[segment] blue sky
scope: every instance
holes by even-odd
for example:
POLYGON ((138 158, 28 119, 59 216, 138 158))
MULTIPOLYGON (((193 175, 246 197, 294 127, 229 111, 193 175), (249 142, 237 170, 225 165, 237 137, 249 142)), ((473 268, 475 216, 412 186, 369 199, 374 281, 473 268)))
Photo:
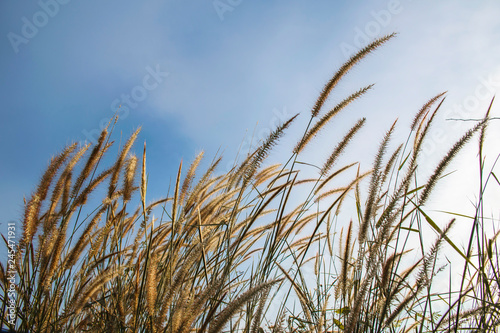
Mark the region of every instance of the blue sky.
POLYGON ((320 0, 314 1, 209 0, 197 1, 94 1, 42 0, 38 2, 4 1, 0 2, 0 116, 0 223, 18 219, 22 211, 22 197, 30 194, 52 155, 71 142, 89 140, 114 113, 114 107, 121 102, 123 115, 117 125, 114 137, 117 142, 142 125, 139 143, 147 141, 152 196, 163 196, 182 158, 187 163, 203 148, 209 161, 220 148, 230 163, 241 145, 248 150, 252 137, 257 139, 270 131, 276 124, 297 113, 301 114, 282 150, 276 152, 277 156, 287 156, 309 118, 309 111, 326 81, 347 58, 351 50, 361 47, 371 39, 396 31, 400 35, 353 70, 332 95, 332 103, 363 86, 376 82, 375 89, 358 102, 318 139, 325 143, 307 153, 313 159, 325 149, 359 117, 367 116, 367 124, 352 150, 361 158, 371 160, 377 143, 395 118, 399 118, 401 133, 405 133, 414 114, 429 98, 445 90, 449 91, 443 114, 433 132, 434 138, 426 148, 423 160, 431 161, 469 125, 450 122, 446 118, 481 117, 491 97, 500 90, 500 3, 496 1, 420 1, 402 0, 349 2, 320 0))

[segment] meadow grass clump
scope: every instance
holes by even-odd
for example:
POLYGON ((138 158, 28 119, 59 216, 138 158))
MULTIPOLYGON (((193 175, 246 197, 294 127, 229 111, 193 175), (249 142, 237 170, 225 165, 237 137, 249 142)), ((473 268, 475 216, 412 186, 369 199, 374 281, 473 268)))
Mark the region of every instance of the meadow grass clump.
POLYGON ((9 285, 6 266, 0 264, 2 326, 24 332, 250 332, 419 332, 461 330, 494 331, 499 323, 499 273, 497 241, 499 232, 489 235, 482 209, 482 193, 491 182, 500 183, 492 170, 484 170, 483 147, 490 109, 481 122, 465 133, 439 162, 430 177, 423 182, 417 173, 419 154, 430 127, 444 100, 444 93, 429 100, 415 116, 407 141, 391 149, 396 121, 381 138, 381 142, 370 170, 364 172, 358 162, 339 166, 339 158, 365 123, 363 117, 350 128, 322 164, 316 177, 305 177, 301 169, 303 151, 312 144, 317 133, 340 112, 371 89, 372 84, 350 95, 321 116, 330 92, 355 64, 395 35, 389 35, 372 42, 346 62, 325 86, 312 110, 310 119, 289 160, 282 164, 266 165, 264 161, 297 116, 284 122, 254 151, 224 174, 217 172, 222 157, 216 157, 205 170, 200 170, 203 152, 186 168, 180 163, 173 187, 164 198, 151 202, 147 198, 146 144, 140 156, 132 153, 139 129, 125 142, 114 162, 107 166, 105 156, 111 146, 112 128, 105 128, 94 146, 70 145, 51 160, 36 190, 26 202, 22 224, 23 232, 15 258, 16 285, 15 318, 9 318, 7 292, 9 285), (448 237, 455 220, 436 223, 425 213, 425 205, 454 156, 479 132, 480 195, 467 249, 463 251, 448 237), (435 291, 432 281, 444 271, 438 260, 440 251, 445 245, 463 257, 464 267, 459 290, 435 291), (435 239, 430 246, 424 246, 424 223, 436 233, 435 239), (349 204, 349 195, 354 197, 351 220, 344 220, 340 210, 349 204), (348 170, 355 171, 355 177, 344 176, 348 170))

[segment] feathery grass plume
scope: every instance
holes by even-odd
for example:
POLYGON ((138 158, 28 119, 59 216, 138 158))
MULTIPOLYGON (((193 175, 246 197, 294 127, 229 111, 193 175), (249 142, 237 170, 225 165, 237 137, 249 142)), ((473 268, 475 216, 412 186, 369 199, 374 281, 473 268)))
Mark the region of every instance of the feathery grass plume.
MULTIPOLYGON (((123 235, 125 235, 129 234, 129 233, 134 226, 138 220, 139 215, 140 211, 140 208, 137 208, 133 215, 129 217, 126 217, 124 222, 123 223, 123 235)), ((127 213, 123 214, 126 215, 126 214, 127 213)))
POLYGON ((179 197, 180 183, 182 168, 183 163, 181 159, 178 170, 174 193, 172 208, 172 214, 171 221, 172 219, 173 228, 175 231, 175 226, 177 221, 176 216, 177 211, 179 203, 179 197))
MULTIPOLYGON (((54 248, 52 251, 50 259, 50 264, 46 276, 43 276, 42 286, 45 291, 49 290, 51 283, 52 278, 57 270, 60 263, 61 256, 66 239, 66 231, 68 224, 68 220, 66 219, 62 221, 58 231, 57 237, 55 241, 54 248)), ((39 276, 42 278, 42 275, 39 276)))
POLYGON ((411 126, 411 130, 413 131, 421 120, 424 115, 425 114, 429 111, 432 105, 441 97, 445 94, 446 94, 446 91, 439 94, 432 98, 426 103, 425 103, 419 111, 415 116, 411 126))
MULTIPOLYGON (((401 273, 394 272, 393 277, 389 277, 389 281, 386 281, 386 286, 382 285, 384 299, 383 300, 384 305, 379 307, 379 316, 378 320, 381 324, 389 314, 389 310, 394 301, 401 303, 397 295, 409 287, 408 279, 415 269, 415 268, 419 267, 422 261, 422 257, 414 264, 401 273)), ((393 263, 387 261, 384 263, 383 272, 387 269, 391 271, 393 270, 390 266, 399 265, 394 263, 394 259, 411 251, 411 249, 402 253, 399 253, 394 257, 387 259, 393 263)), ((418 295, 412 287, 409 292, 408 296, 413 295, 414 300, 418 301, 418 295)), ((387 324, 393 321, 393 320, 386 320, 387 324)), ((384 284, 383 280, 380 284, 384 284)))
POLYGON ((388 231, 387 229, 391 226, 398 214, 405 206, 403 205, 398 208, 397 206, 403 195, 407 193, 413 176, 414 176, 417 168, 416 163, 416 159, 412 159, 404 177, 398 186, 397 190, 390 196, 389 202, 385 204, 384 209, 376 223, 377 228, 382 226, 383 228, 382 232, 387 233, 388 231))
POLYGON ((135 176, 137 164, 137 157, 133 154, 128 160, 126 164, 123 191, 123 197, 124 201, 129 201, 131 198, 133 190, 133 183, 135 176))
POLYGON ((77 178, 73 187, 73 190, 71 194, 72 197, 76 197, 77 194, 81 187, 83 183, 88 177, 90 173, 99 159, 107 148, 100 151, 106 138, 108 133, 106 127, 101 133, 97 145, 95 145, 90 155, 87 160, 85 165, 80 174, 77 178))
POLYGON ((68 146, 57 156, 52 158, 47 169, 43 175, 35 193, 31 198, 25 209, 23 224, 23 235, 19 243, 21 249, 26 245, 30 243, 38 227, 40 221, 39 218, 39 213, 42 202, 45 200, 51 184, 56 174, 59 169, 69 156, 76 148, 77 144, 73 143, 72 145, 68 146))
POLYGON ((40 270, 42 271, 45 269, 52 254, 53 249, 59 234, 60 230, 58 229, 56 224, 54 224, 51 229, 44 233, 40 238, 39 243, 39 247, 37 250, 38 254, 37 258, 40 258, 40 270))
POLYGON ((257 311, 255 312, 253 321, 252 326, 250 330, 250 333, 259 333, 260 324, 264 310, 265 304, 266 302, 271 288, 269 286, 268 288, 263 290, 261 293, 259 303, 257 309, 257 311))
MULTIPOLYGON (((102 246, 106 236, 108 235, 111 229, 113 220, 111 216, 111 214, 108 214, 105 221, 105 225, 101 228, 98 229, 95 236, 91 240, 90 249, 88 253, 87 258, 91 259, 93 258, 98 254, 101 247, 102 246)), ((106 245, 105 243, 104 246, 106 245)))
POLYGON ((328 217, 326 221, 327 223, 326 230, 327 234, 326 236, 327 240, 327 244, 329 252, 330 257, 333 257, 333 251, 332 238, 335 236, 331 234, 331 219, 329 218, 328 217))
POLYGON ((281 279, 275 280, 269 282, 265 282, 251 288, 239 296, 228 304, 224 310, 219 313, 215 320, 210 326, 208 333, 214 333, 221 332, 225 325, 231 318, 234 314, 237 311, 247 302, 253 298, 261 292, 271 287, 275 284, 282 281, 281 279))
POLYGON ((480 132, 479 145, 479 155, 482 156, 482 152, 483 148, 485 135, 487 126, 488 124, 489 116, 495 97, 494 95, 489 105, 488 109, 484 117, 483 116, 483 121, 484 125, 482 127, 480 132))
POLYGON ((356 327, 361 318, 360 314, 362 307, 366 304, 365 297, 369 285, 373 277, 373 269, 366 277, 359 287, 357 294, 353 301, 347 320, 344 332, 352 333, 356 331, 356 327))
POLYGON ((68 312, 76 314, 79 314, 83 308, 87 303, 99 290, 104 285, 116 277, 120 275, 124 268, 118 268, 113 266, 107 268, 103 271, 86 286, 79 291, 80 292, 75 293, 73 300, 69 304, 68 308, 68 312))
POLYGON ((487 254, 490 261, 493 259, 493 247, 494 243, 496 248, 496 240, 497 238, 500 234, 500 230, 496 232, 493 237, 488 240, 487 247, 487 254))
POLYGON ((74 202, 74 206, 77 207, 77 206, 86 204, 89 194, 94 191, 96 187, 106 179, 114 171, 114 167, 111 168, 104 171, 94 179, 92 181, 80 194, 75 200, 74 202))
POLYGON ((168 290, 162 300, 163 302, 162 307, 158 316, 159 320, 163 320, 165 317, 172 303, 174 297, 178 291, 182 286, 187 275, 193 264, 198 260, 198 255, 202 254, 203 248, 206 244, 199 243, 195 245, 187 255, 182 264, 169 286, 168 290))
MULTIPOLYGON (((140 283, 142 275, 137 273, 132 275, 131 280, 131 299, 132 297, 131 304, 131 312, 137 315, 132 315, 132 320, 134 326, 137 322, 139 318, 138 318, 137 314, 139 310, 139 300, 141 285, 140 283)), ((136 258, 135 264, 131 264, 134 268, 134 272, 141 272, 141 262, 144 256, 144 252, 142 250, 137 256, 131 257, 131 261, 136 258)))
POLYGON ((400 256, 402 254, 398 254, 394 253, 388 257, 382 267, 381 280, 380 285, 382 289, 384 293, 387 286, 388 286, 388 282, 391 276, 392 271, 394 263, 396 258, 400 256))
POLYGON ((342 202, 345 198, 348 192, 353 189, 354 186, 371 173, 367 172, 360 175, 355 178, 345 189, 341 194, 327 209, 322 215, 320 219, 318 220, 315 228, 311 237, 309 237, 309 241, 306 247, 306 251, 311 245, 315 235, 324 221, 329 215, 333 208, 337 207, 336 215, 339 211, 338 209, 342 202))
POLYGON ((446 155, 440 162, 427 182, 425 187, 422 192, 419 199, 419 205, 423 205, 428 198, 430 193, 435 186, 438 180, 447 166, 464 145, 465 145, 478 130, 482 128, 484 121, 480 121, 476 126, 466 132, 453 146, 446 155))
POLYGON ((387 179, 387 178, 391 171, 397 158, 402 150, 404 144, 400 144, 393 153, 386 164, 386 165, 380 179, 380 185, 384 185, 387 179))
POLYGON ((351 248, 350 250, 351 245, 352 227, 352 219, 349 224, 346 236, 345 246, 343 250, 342 261, 341 273, 340 273, 337 286, 338 290, 336 293, 342 295, 344 298, 347 294, 347 284, 348 280, 347 277, 349 265, 350 256, 351 248))
POLYGON ((63 216, 67 208, 70 196, 71 189, 72 183, 72 172, 70 172, 66 174, 66 175, 63 187, 62 199, 61 202, 60 212, 63 216))
POLYGON ((207 311, 205 304, 215 293, 223 287, 223 279, 215 280, 205 287, 203 291, 198 295, 196 297, 192 297, 188 305, 187 302, 180 302, 183 309, 183 314, 179 327, 178 333, 187 333, 192 331, 192 327, 196 319, 202 312, 207 311))
POLYGON ((23 233, 22 237, 20 241, 20 246, 21 248, 30 243, 36 231, 37 217, 40 205, 40 197, 36 192, 31 198, 28 204, 26 205, 23 222, 23 233))
POLYGON ((295 147, 293 153, 299 154, 305 147, 319 132, 330 120, 351 103, 362 96, 369 90, 373 87, 373 84, 361 89, 352 94, 339 103, 332 109, 324 115, 321 119, 316 122, 312 128, 308 130, 308 131, 295 147))
POLYGON ((355 179, 345 187, 345 189, 336 200, 338 201, 335 213, 335 216, 339 214, 343 203, 346 198, 348 193, 354 188, 355 190, 356 185, 369 175, 371 174, 371 170, 361 174, 357 174, 355 179))
MULTIPOLYGON (((213 161, 204 174, 198 182, 192 191, 190 195, 186 201, 186 205, 184 206, 188 207, 193 206, 193 202, 198 194, 203 191, 202 190, 202 189, 208 187, 207 182, 210 182, 209 181, 213 174, 215 170, 222 160, 222 157, 218 157, 218 158, 213 160, 213 161)), ((231 184, 227 187, 231 189, 231 184)))
POLYGON ((283 192, 294 182, 295 178, 285 184, 276 186, 272 191, 271 195, 258 207, 257 211, 253 214, 243 230, 238 235, 236 240, 231 247, 235 246, 234 247, 236 251, 244 239, 251 227, 255 222, 259 216, 263 213, 268 204, 270 204, 276 196, 283 192))
POLYGON ((364 124, 367 118, 363 118, 358 120, 356 124, 354 125, 337 145, 334 150, 325 163, 321 170, 320 175, 326 175, 334 164, 338 158, 343 152, 351 140, 354 136, 361 128, 364 124))
POLYGON ((390 324, 394 322, 394 321, 401 312, 407 307, 410 302, 415 301, 417 297, 417 293, 413 291, 410 291, 406 297, 400 303, 393 312, 389 315, 385 321, 384 326, 384 328, 388 327, 390 324))
MULTIPOLYGON (((0 284, 7 285, 8 283, 7 277, 5 271, 5 269, 2 263, 0 261, 0 279, 1 283, 0 284)), ((8 242, 2 234, 2 237, 5 243, 8 244, 8 242)))
POLYGON ((222 303, 224 299, 227 294, 227 292, 226 292, 218 299, 214 299, 216 300, 211 301, 210 307, 207 314, 206 315, 203 320, 202 326, 200 327, 199 332, 206 332, 207 328, 212 321, 212 318, 214 318, 216 312, 222 303))
MULTIPOLYGON (((310 299, 307 294, 308 294, 308 290, 303 290, 298 284, 295 278, 293 278, 280 264, 276 263, 277 266, 285 276, 286 278, 291 284, 297 295, 306 319, 311 325, 313 322, 310 306, 310 299)), ((300 266, 296 275, 299 274, 300 276, 300 266)), ((309 325, 310 329, 313 327, 309 325)))
POLYGON ((184 200, 195 176, 195 174, 199 164, 204 156, 204 152, 202 150, 196 157, 192 164, 191 164, 185 177, 182 185, 180 195, 180 199, 179 201, 182 206, 184 204, 184 200))
MULTIPOLYGON (((279 219, 281 220, 277 220, 273 223, 280 223, 282 224, 280 228, 280 229, 284 230, 287 225, 287 223, 290 228, 294 228, 294 226, 288 223, 293 223, 298 224, 303 220, 309 218, 306 216, 302 217, 302 213, 304 213, 303 209, 302 204, 300 204, 297 206, 290 212, 284 216, 279 219), (295 217, 295 221, 291 220, 295 217)), ((321 211, 317 212, 315 212, 311 214, 309 214, 315 216, 311 218, 313 218, 321 213, 321 211)), ((277 234, 279 235, 281 232, 277 234)))
POLYGON ((146 193, 147 189, 146 168, 146 142, 144 142, 143 155, 142 159, 141 180, 140 195, 141 193, 141 201, 143 212, 143 216, 145 221, 146 219, 146 193))
POLYGON ((309 215, 305 217, 300 220, 294 225, 295 224, 290 225, 290 227, 287 231, 285 235, 290 235, 293 231, 295 235, 299 235, 305 226, 311 221, 317 218, 320 214, 325 212, 317 212, 309 215))
POLYGON ((427 254, 424 256, 421 269, 418 274, 416 283, 417 285, 417 291, 428 285, 432 279, 432 277, 428 277, 433 273, 430 273, 431 269, 433 266, 441 246, 444 239, 447 239, 447 235, 449 231, 452 227, 456 219, 452 219, 443 229, 434 243, 427 254))
POLYGON ((66 171, 64 171, 57 182, 53 190, 48 211, 39 219, 43 221, 43 234, 41 235, 42 239, 44 234, 50 230, 53 224, 57 223, 58 215, 54 214, 56 207, 60 200, 63 193, 63 189, 64 183, 67 179, 67 175, 66 171))
POLYGON ((379 149, 375 158, 373 169, 372 176, 369 187, 369 193, 362 222, 360 226, 358 239, 360 243, 364 243, 366 236, 368 228, 373 211, 376 200, 377 192, 379 190, 380 180, 380 170, 382 166, 382 161, 384 156, 387 149, 388 144, 395 127, 397 119, 386 133, 379 147, 379 149))
MULTIPOLYGON (((358 220, 358 222, 362 220, 361 203, 361 199, 359 182, 357 182, 355 186, 354 197, 355 201, 356 213, 358 220)), ((359 177, 360 173, 360 165, 359 163, 357 169, 356 173, 356 177, 359 177)))
POLYGON ((74 143, 64 149, 62 153, 55 157, 51 159, 49 166, 43 176, 38 187, 37 192, 41 202, 45 199, 48 192, 53 179, 59 169, 70 155, 77 147, 77 143, 74 143))
POLYGON ((262 184, 273 177, 275 177, 281 173, 281 164, 278 163, 270 166, 264 169, 255 176, 255 181, 254 186, 256 187, 262 184))
MULTIPOLYGON (((63 194, 65 186, 68 181, 68 174, 71 174, 75 165, 86 152, 90 146, 90 144, 87 144, 77 151, 69 161, 67 164, 53 189, 52 194, 50 201, 51 201, 49 210, 47 213, 47 217, 46 221, 49 221, 51 216, 52 216, 57 205, 63 194)), ((44 224, 44 230, 48 229, 47 223, 44 224)))
POLYGON ((126 315, 124 302, 124 298, 122 297, 118 297, 117 302, 117 311, 119 318, 119 320, 122 326, 125 326, 125 319, 126 315))
POLYGON ((444 97, 440 102, 432 113, 428 121, 426 123, 425 120, 431 111, 427 111, 420 122, 417 130, 415 134, 414 142, 413 146, 413 158, 415 159, 420 151, 422 144, 427 133, 437 113, 444 101, 446 97, 444 97))
POLYGON ((73 248, 66 257, 64 266, 67 269, 71 268, 76 262, 81 254, 83 250, 90 240, 90 234, 94 228, 100 221, 103 213, 107 210, 108 206, 103 206, 94 216, 91 221, 87 226, 73 248))
POLYGON ((451 332, 455 332, 467 329, 475 328, 476 330, 473 332, 489 332, 496 333, 499 325, 498 319, 492 326, 487 328, 491 330, 488 330, 482 326, 482 330, 477 328, 478 327, 473 327, 472 321, 479 315, 482 314, 485 308, 480 306, 481 307, 477 307, 453 313, 448 313, 449 317, 446 316, 446 312, 441 318, 434 328, 435 331, 438 331, 437 329, 444 324, 448 324, 448 327, 445 329, 441 329, 440 331, 451 332), (463 324, 467 325, 466 327, 462 327, 463 324))
POLYGON ((254 159, 257 154, 259 149, 255 149, 252 153, 248 153, 244 160, 238 165, 240 166, 234 166, 228 174, 230 174, 230 177, 229 188, 238 187, 241 182, 245 179, 245 173, 252 160, 254 159))
POLYGON ((366 56, 372 52, 380 46, 392 38, 396 36, 396 33, 393 33, 377 39, 359 51, 354 55, 345 63, 339 69, 330 80, 324 87, 318 99, 311 112, 313 117, 316 117, 323 105, 327 99, 330 93, 333 89, 338 83, 342 77, 348 73, 350 69, 366 56))
MULTIPOLYGON (((361 281, 354 299, 352 309, 347 319, 346 332, 354 332, 359 321, 362 308, 367 301, 365 298, 375 275, 380 262, 379 263, 380 256, 379 256, 381 249, 384 244, 388 244, 387 235, 389 232, 393 219, 388 217, 388 222, 384 223, 381 228, 374 241, 370 243, 367 252, 367 259, 365 260, 366 272, 363 279, 361 281)), ((357 262, 361 263, 361 258, 359 258, 357 262)))
POLYGON ((170 325, 171 329, 170 330, 176 333, 180 333, 181 328, 182 315, 184 314, 185 310, 186 303, 188 303, 188 292, 185 288, 181 288, 179 292, 179 294, 177 298, 177 302, 170 316, 170 325))
POLYGON ((315 183, 319 180, 316 178, 309 178, 305 179, 302 179, 295 182, 294 185, 307 184, 315 183))
MULTIPOLYGON (((117 207, 117 202, 116 202, 119 198, 123 197, 124 190, 122 189, 119 190, 114 192, 112 196, 110 197, 106 197, 102 200, 102 204, 104 205, 108 205, 112 208, 117 207)), ((113 213, 111 214, 113 218, 116 216, 115 213, 113 213)), ((109 212, 114 212, 115 209, 113 209, 113 210, 109 212)))
POLYGON ((221 188, 221 183, 225 183, 224 177, 220 176, 211 179, 203 184, 203 186, 197 185, 196 187, 200 189, 197 192, 191 191, 187 204, 186 213, 196 214, 195 213, 198 209, 202 209, 204 215, 209 214, 209 211, 214 205, 213 201, 209 201, 215 197, 219 197, 223 196, 229 198, 226 194, 221 194, 224 190, 222 189, 227 188, 227 193, 235 193, 235 191, 238 191, 238 188, 231 190, 231 187, 227 186, 222 186, 221 188))
POLYGON ((324 296, 323 304, 321 308, 321 310, 319 310, 319 319, 317 324, 316 327, 318 329, 318 333, 328 333, 328 331, 326 331, 326 327, 327 323, 326 314, 328 306, 330 295, 328 294, 324 296))
MULTIPOLYGON (((272 333, 284 333, 286 332, 284 326, 286 315, 287 314, 283 311, 281 315, 277 318, 277 320, 274 325, 275 326, 269 326, 270 329, 272 329, 272 333)), ((260 331, 259 333, 261 333, 260 331)))
POLYGON ((111 197, 113 193, 116 189, 116 185, 119 177, 122 166, 129 151, 136 139, 142 127, 139 127, 130 137, 125 144, 118 157, 113 168, 112 167, 113 173, 111 177, 108 189, 108 197, 111 197))
POLYGON ((342 193, 349 190, 347 187, 339 187, 322 193, 316 197, 314 201, 315 203, 319 202, 323 199, 337 193, 342 193))
POLYGON ((290 125, 298 115, 298 113, 283 124, 279 126, 273 131, 256 151, 255 154, 248 164, 244 169, 243 188, 247 185, 250 180, 255 174, 260 165, 267 156, 270 150, 277 142, 284 132, 290 125))
POLYGON ((67 173, 72 171, 75 166, 80 160, 87 151, 91 145, 90 146, 90 143, 81 147, 73 156, 68 162, 63 172, 63 173, 67 173))
POLYGON ((150 264, 147 268, 146 289, 146 298, 147 308, 148 312, 151 317, 155 315, 158 283, 157 279, 158 277, 158 254, 153 254, 151 260, 150 264))
MULTIPOLYGON (((421 257, 418 261, 402 272, 398 274, 399 276, 397 280, 389 280, 388 282, 395 284, 391 289, 388 296, 386 298, 386 305, 385 310, 397 295, 405 286, 409 284, 407 280, 408 280, 410 276, 417 267, 419 267, 423 260, 421 257)), ((382 314, 386 315, 388 312, 383 310, 382 314)))

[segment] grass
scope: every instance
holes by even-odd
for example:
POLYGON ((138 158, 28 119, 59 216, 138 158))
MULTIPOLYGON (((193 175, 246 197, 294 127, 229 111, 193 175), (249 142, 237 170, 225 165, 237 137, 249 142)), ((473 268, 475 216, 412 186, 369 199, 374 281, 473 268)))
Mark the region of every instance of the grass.
POLYGON ((347 61, 325 86, 311 112, 310 120, 289 159, 282 164, 265 166, 266 159, 296 116, 283 123, 252 153, 228 172, 220 174, 217 169, 222 157, 216 157, 204 171, 198 169, 204 153, 199 154, 187 169, 180 163, 175 184, 165 198, 150 203, 147 198, 146 144, 140 157, 133 154, 133 149, 139 130, 132 134, 111 165, 105 167, 104 158, 111 144, 112 128, 103 130, 96 146, 70 145, 51 160, 35 191, 25 203, 21 237, 6 266, 0 264, 2 327, 23 332, 284 332, 380 332, 495 331, 499 323, 499 287, 500 277, 497 242, 498 232, 488 232, 497 222, 483 217, 483 195, 486 188, 500 184, 493 170, 485 170, 483 149, 491 106, 481 121, 461 137, 437 163, 433 173, 423 181, 418 174, 419 155, 431 125, 444 100, 444 93, 429 100, 416 115, 407 140, 391 150, 395 122, 381 138, 381 142, 370 170, 364 172, 358 163, 338 165, 339 158, 365 122, 364 118, 353 124, 322 164, 316 177, 304 179, 300 157, 324 126, 352 102, 362 96, 371 86, 358 90, 330 110, 323 111, 325 101, 337 84, 361 59, 395 36, 389 35, 374 41, 347 61), (425 211, 425 206, 455 155, 474 137, 478 137, 479 196, 467 246, 461 250, 448 236, 455 220, 434 222, 425 211), (463 258, 459 288, 453 290, 450 276, 447 290, 434 290, 433 283, 446 278, 440 255, 443 246, 463 258), (17 276, 14 314, 10 318, 9 277, 12 270, 17 276), (423 232, 430 229, 435 232, 435 239, 429 246, 423 232), (353 219, 344 221, 341 209, 352 212, 353 219), (346 175, 349 170, 356 174, 351 179, 346 175))

